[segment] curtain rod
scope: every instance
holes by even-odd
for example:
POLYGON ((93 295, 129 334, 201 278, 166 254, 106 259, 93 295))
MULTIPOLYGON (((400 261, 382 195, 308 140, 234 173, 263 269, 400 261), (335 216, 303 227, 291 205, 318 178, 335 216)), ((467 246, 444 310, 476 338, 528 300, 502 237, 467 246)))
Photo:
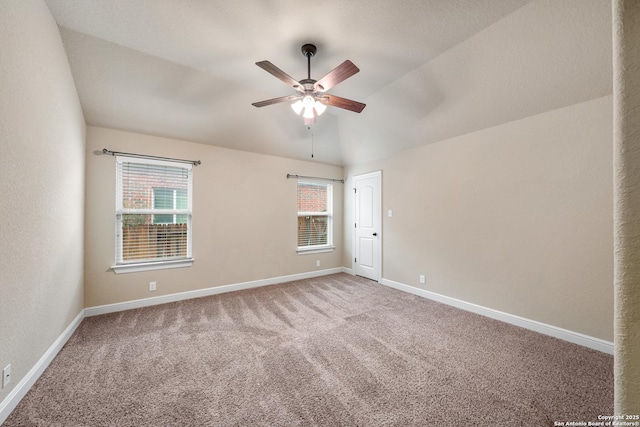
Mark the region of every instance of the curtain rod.
POLYGON ((114 156, 117 155, 124 155, 137 158, 149 159, 158 160, 167 160, 184 163, 189 163, 193 165, 193 166, 197 166, 201 164, 201 160, 188 160, 172 158, 156 156, 139 154, 122 152, 115 151, 111 151, 103 147, 102 153, 114 156))
POLYGON ((323 178, 323 177, 304 176, 291 174, 287 174, 287 179, 296 178, 309 179, 322 180, 334 182, 339 182, 344 184, 344 179, 323 178))

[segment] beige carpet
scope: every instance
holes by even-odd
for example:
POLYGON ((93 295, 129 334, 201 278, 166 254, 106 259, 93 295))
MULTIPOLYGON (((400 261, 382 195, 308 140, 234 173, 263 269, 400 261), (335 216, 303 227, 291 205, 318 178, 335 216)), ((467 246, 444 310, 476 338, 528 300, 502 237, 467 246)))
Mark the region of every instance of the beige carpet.
POLYGON ((552 426, 554 421, 595 421, 599 415, 612 414, 613 381, 611 356, 381 286, 374 282, 344 274, 339 274, 193 300, 87 318, 3 426, 361 426, 552 426))

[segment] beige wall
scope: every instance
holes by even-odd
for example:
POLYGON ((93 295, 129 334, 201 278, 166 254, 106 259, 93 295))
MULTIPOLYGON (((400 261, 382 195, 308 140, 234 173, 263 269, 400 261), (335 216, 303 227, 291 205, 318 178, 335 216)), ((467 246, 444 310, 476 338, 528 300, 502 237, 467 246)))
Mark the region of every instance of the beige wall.
POLYGON ((89 307, 199 289, 340 267, 342 263, 342 236, 343 184, 334 184, 335 231, 334 236, 335 252, 299 256, 296 252, 296 180, 286 178, 286 173, 323 177, 342 178, 343 168, 317 163, 287 159, 150 136, 95 127, 87 127, 85 306, 89 307), (194 168, 193 219, 193 254, 195 261, 192 267, 167 270, 122 274, 117 275, 108 269, 115 263, 115 158, 98 154, 102 149, 201 160, 203 164, 194 168), (157 281, 157 292, 148 292, 148 281, 157 281), (316 260, 321 260, 321 267, 316 267, 316 260))
POLYGON ((83 279, 84 137, 85 126, 76 91, 57 26, 42 0, 22 0, 18 1, 0 1, 0 169, 2 176, 0 183, 0 261, 0 368, 12 364, 11 384, 0 392, 0 402, 7 396, 80 312, 83 307, 83 279))
MULTIPOLYGON (((351 188, 353 175, 382 169, 383 213, 383 254, 382 277, 388 279, 519 316, 611 341, 613 336, 612 171, 612 97, 608 96, 403 152, 386 159, 347 168, 346 188, 351 188), (419 274, 426 274, 426 285, 419 284, 419 274), (388 209, 394 210, 392 219, 385 216, 388 209)), ((353 253, 352 229, 346 226, 344 264, 350 267, 353 253)), ((345 224, 353 217, 351 192, 345 195, 345 224)))

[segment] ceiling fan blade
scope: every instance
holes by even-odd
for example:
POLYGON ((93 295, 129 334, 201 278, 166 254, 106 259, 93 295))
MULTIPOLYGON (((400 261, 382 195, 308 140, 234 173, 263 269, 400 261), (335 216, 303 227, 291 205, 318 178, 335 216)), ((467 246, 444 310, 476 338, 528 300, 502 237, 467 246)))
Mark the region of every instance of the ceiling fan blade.
POLYGON ((350 61, 346 60, 341 64, 315 83, 313 88, 318 92, 323 92, 330 89, 353 75, 359 72, 359 68, 350 61))
POLYGON ((258 107, 262 107, 284 102, 296 100, 301 98, 301 96, 293 95, 289 95, 291 96, 285 96, 277 98, 252 103, 253 106, 258 107))
POLYGON ((332 95, 326 94, 321 97, 321 101, 325 104, 345 109, 359 113, 366 107, 366 104, 332 95))
POLYGON ((268 72, 282 81, 286 84, 302 92, 304 88, 301 84, 286 73, 268 61, 261 61, 256 63, 256 65, 268 72))

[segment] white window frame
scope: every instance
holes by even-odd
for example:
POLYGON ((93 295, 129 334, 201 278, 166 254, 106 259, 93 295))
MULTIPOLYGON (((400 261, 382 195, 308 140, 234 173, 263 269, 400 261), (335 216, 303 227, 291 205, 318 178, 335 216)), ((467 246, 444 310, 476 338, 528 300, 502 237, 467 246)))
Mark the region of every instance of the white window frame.
POLYGON ((335 247, 333 243, 333 184, 329 183, 304 179, 306 180, 298 180, 296 187, 296 211, 298 204, 298 186, 301 184, 319 185, 326 186, 327 190, 327 212, 297 212, 296 221, 296 242, 297 240, 297 236, 298 218, 308 216, 327 216, 327 243, 322 245, 302 246, 297 246, 296 250, 299 255, 306 254, 312 254, 335 251, 335 247))
POLYGON ((115 231, 116 237, 115 265, 110 267, 116 274, 139 272, 144 271, 190 267, 194 261, 192 254, 192 188, 193 184, 192 165, 178 162, 150 159, 145 159, 123 156, 116 156, 116 212, 115 231), (122 234, 122 215, 131 213, 136 214, 174 214, 187 215, 188 219, 187 236, 187 257, 175 260, 170 260, 135 262, 124 262, 122 259, 123 249, 122 234), (188 193, 187 197, 188 203, 187 209, 183 210, 172 210, 165 212, 154 209, 125 209, 123 206, 123 193, 121 184, 121 180, 122 163, 132 163, 158 165, 183 168, 188 170, 188 193))

